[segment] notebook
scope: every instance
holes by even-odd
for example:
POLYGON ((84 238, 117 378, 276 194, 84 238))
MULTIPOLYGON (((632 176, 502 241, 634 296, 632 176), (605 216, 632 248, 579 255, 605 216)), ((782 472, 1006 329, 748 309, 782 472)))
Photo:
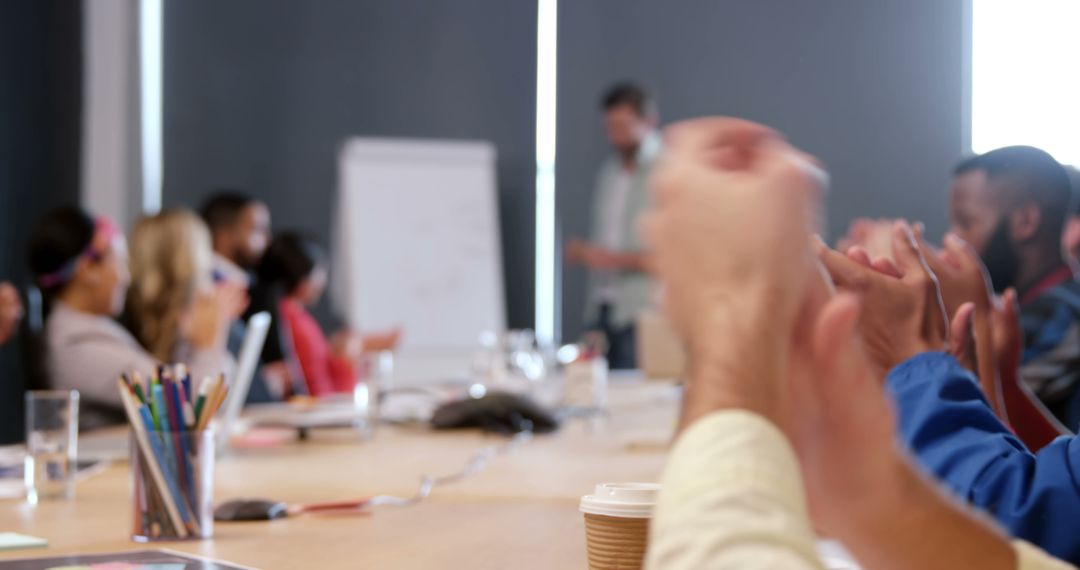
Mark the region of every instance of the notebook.
POLYGON ((0 561, 0 570, 47 570, 60 569, 99 570, 122 568, 126 570, 253 570, 246 567, 192 556, 171 551, 159 550, 130 551, 106 554, 83 555, 77 554, 43 558, 29 558, 0 561))

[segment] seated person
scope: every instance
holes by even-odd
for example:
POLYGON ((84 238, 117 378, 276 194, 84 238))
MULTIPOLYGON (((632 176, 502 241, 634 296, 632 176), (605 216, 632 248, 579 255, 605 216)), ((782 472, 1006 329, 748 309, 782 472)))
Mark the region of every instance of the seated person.
MULTIPOLYGON (((143 348, 131 334, 113 319, 121 313, 130 279, 127 246, 123 235, 112 222, 104 218, 94 218, 77 208, 66 207, 51 211, 33 228, 28 247, 29 265, 44 298, 46 310, 42 359, 50 387, 57 389, 78 389, 81 395, 80 428, 92 428, 126 421, 116 383, 120 374, 139 371, 145 374, 153 372, 162 361, 143 348)), ((186 363, 196 377, 220 373, 228 367, 230 359, 214 335, 195 335, 190 338, 193 353, 186 363)), ((217 316, 209 317, 203 312, 200 318, 212 320, 217 316)), ((203 330, 200 322, 193 329, 203 330)))
POLYGON ((280 326, 264 351, 264 362, 272 363, 276 360, 293 360, 295 365, 288 368, 294 376, 300 374, 304 382, 290 377, 290 385, 313 396, 321 396, 352 391, 357 378, 357 365, 363 350, 375 351, 391 349, 396 345, 399 335, 397 331, 365 337, 349 330, 338 330, 329 341, 308 309, 320 300, 325 290, 328 272, 324 252, 315 241, 293 232, 285 232, 274 237, 264 255, 257 271, 257 283, 252 310, 270 310, 280 326))
POLYGON ((246 289, 240 284, 227 282, 214 285, 211 276, 211 255, 209 233, 200 219, 189 210, 175 209, 140 219, 133 230, 130 256, 131 284, 127 293, 124 321, 131 332, 148 351, 161 362, 186 362, 192 359, 198 346, 210 349, 206 354, 220 354, 225 351, 229 325, 242 311, 246 302, 246 289))
POLYGON ((230 191, 219 191, 211 196, 202 207, 200 213, 210 232, 213 251, 213 268, 215 281, 227 280, 240 282, 249 287, 251 278, 270 240, 270 212, 266 204, 242 193, 230 191))
POLYGON ((1024 335, 1021 377, 1051 411, 1069 428, 1075 430, 1080 422, 1080 397, 1076 389, 1080 383, 1080 285, 1066 261, 1061 245, 1063 229, 1071 198, 1070 182, 1064 168, 1047 153, 1033 147, 1015 146, 998 149, 969 159, 957 166, 950 192, 952 231, 976 249, 986 266, 994 289, 998 294, 1011 287, 1018 291, 1024 335))
POLYGON ((14 336, 23 312, 21 301, 15 288, 9 282, 2 282, 0 285, 0 344, 4 344, 14 336))
MULTIPOLYGON (((842 541, 864 568, 880 570, 977 568, 986 570, 1061 569, 1070 567, 1019 541, 1011 544, 987 521, 952 501, 927 481, 895 443, 895 424, 880 379, 866 356, 880 353, 871 343, 862 343, 858 326, 871 306, 851 292, 831 298, 810 256, 810 217, 821 209, 821 176, 805 157, 765 128, 732 119, 715 118, 690 121, 667 130, 668 151, 652 182, 656 208, 644 221, 645 235, 653 253, 670 321, 688 345, 691 363, 683 400, 681 431, 664 471, 660 495, 650 526, 647 567, 656 570, 711 568, 824 569, 814 547, 814 528, 842 541)), ((919 351, 944 349, 945 330, 923 327, 924 303, 894 322, 896 345, 919 351)), ((929 283, 926 272, 909 271, 906 284, 929 283)), ((912 246, 897 256, 911 260, 912 246)))
MULTIPOLYGON (((200 213, 210 232, 213 254, 213 274, 215 282, 234 282, 251 289, 255 269, 270 239, 270 212, 266 204, 240 192, 224 190, 216 192, 203 203, 200 213)), ((262 403, 280 400, 282 395, 282 382, 272 380, 284 376, 284 370, 275 370, 271 367, 261 367, 255 372, 247 396, 246 403, 262 403)), ((238 318, 230 325, 228 346, 231 353, 238 357, 247 333, 246 323, 238 318)))
MULTIPOLYGON (((894 248, 908 250, 889 271, 822 247, 819 255, 839 288, 858 292, 864 304, 858 326, 869 358, 879 377, 887 372, 885 385, 896 406, 901 437, 923 466, 940 479, 961 498, 985 510, 1016 537, 1032 543, 1069 562, 1080 563, 1080 537, 1070 525, 1080 507, 1080 441, 1072 436, 1057 437, 1034 454, 993 412, 977 379, 954 357, 941 351, 925 351, 926 336, 942 336, 946 321, 940 299, 953 297, 953 293, 940 291, 921 250, 900 232, 894 238, 894 248)), ((1019 344, 1018 332, 999 336, 1019 344)))

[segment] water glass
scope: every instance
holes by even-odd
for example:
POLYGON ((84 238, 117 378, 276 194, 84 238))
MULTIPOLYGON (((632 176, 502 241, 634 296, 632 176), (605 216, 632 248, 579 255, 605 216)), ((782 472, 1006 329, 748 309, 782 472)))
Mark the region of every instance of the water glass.
POLYGON ((374 437, 380 418, 380 406, 383 395, 393 389, 394 379, 394 355, 392 351, 381 351, 372 353, 365 353, 360 361, 358 380, 355 385, 353 395, 353 403, 357 413, 356 426, 364 440, 374 437))
POLYGON ((28 503, 35 504, 46 499, 71 499, 74 495, 74 480, 77 449, 79 393, 73 389, 52 391, 29 391, 26 395, 26 456, 24 468, 24 477, 28 503))

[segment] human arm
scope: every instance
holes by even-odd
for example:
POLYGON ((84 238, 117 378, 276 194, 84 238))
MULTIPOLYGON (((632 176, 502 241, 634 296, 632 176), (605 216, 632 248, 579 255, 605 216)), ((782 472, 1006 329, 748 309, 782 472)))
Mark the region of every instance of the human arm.
POLYGON ((0 344, 6 343, 15 333, 18 327, 18 324, 23 315, 23 307, 17 291, 10 283, 4 282, 0 284, 0 344))
POLYGON ((661 480, 662 492, 651 522, 651 536, 646 567, 656 569, 733 568, 764 567, 796 570, 824 568, 815 553, 815 538, 808 522, 802 485, 795 457, 784 434, 759 415, 736 409, 709 413, 684 430, 671 452, 661 480))
POLYGON ((317 322, 301 307, 295 301, 288 300, 281 302, 279 312, 288 329, 294 355, 306 382, 309 395, 324 396, 340 392, 339 386, 343 381, 343 374, 349 374, 351 379, 350 367, 346 366, 341 356, 335 355, 328 340, 317 322))
POLYGON ((648 257, 644 252, 624 251, 617 251, 580 240, 573 240, 567 245, 566 256, 567 261, 573 264, 581 265, 594 270, 612 270, 632 272, 645 272, 648 268, 648 257))
POLYGON ((1072 531, 1071 522, 1080 507, 1080 443, 1071 437, 1058 438, 1033 455, 990 410, 975 379, 951 357, 940 353, 927 353, 908 360, 889 373, 886 385, 896 404, 901 436, 925 468, 934 474, 962 498, 986 510, 1014 536, 1032 542, 1058 557, 1075 562, 1080 560, 1080 538, 1072 531))
POLYGON ((996 343, 993 322, 995 307, 990 279, 978 254, 971 246, 954 234, 945 234, 942 249, 936 250, 925 241, 923 225, 917 224, 915 228, 915 236, 931 270, 937 277, 946 314, 954 315, 964 303, 972 303, 974 307, 973 320, 970 331, 974 348, 973 362, 968 368, 975 374, 991 408, 1005 424, 1009 424, 1008 408, 1004 401, 1002 376, 1010 373, 1000 365, 999 347, 1002 343, 996 343))
POLYGON ((385 331, 374 333, 366 333, 361 336, 361 347, 364 352, 375 352, 393 350, 397 347, 402 335, 402 331, 399 327, 385 331))
POLYGON ((1000 371, 998 378, 1004 404, 1010 420, 1010 426, 1032 452, 1038 451, 1059 436, 1072 433, 1061 424, 1022 380, 1020 376, 1020 364, 1022 344, 1022 336, 1016 290, 1008 289, 992 310, 991 319, 993 345, 1000 371))
MULTIPOLYGON (((81 400, 95 406, 119 411, 124 408, 116 387, 116 381, 121 375, 136 372, 143 374, 153 374, 159 365, 158 360, 144 350, 132 336, 118 325, 103 318, 101 327, 97 329, 84 328, 61 335, 47 328, 47 367, 50 387, 56 389, 74 389, 79 391, 81 400)), ((60 326, 54 322, 50 322, 49 327, 60 326)))
POLYGON ((661 494, 652 526, 648 563, 649 568, 736 568, 754 566, 821 569, 806 514, 798 468, 784 434, 776 427, 783 422, 783 378, 788 345, 805 283, 810 282, 807 205, 819 190, 807 164, 766 129, 738 121, 715 119, 694 122, 669 130, 670 149, 657 168, 653 183, 656 208, 644 219, 645 237, 656 252, 657 274, 665 286, 664 305, 675 328, 689 347, 690 372, 683 401, 682 432, 665 469, 661 494), (756 226, 760 239, 738 248, 732 235, 753 232, 756 220, 769 216, 768 222, 756 226), (730 243, 731 255, 715 251, 715 243, 730 243))

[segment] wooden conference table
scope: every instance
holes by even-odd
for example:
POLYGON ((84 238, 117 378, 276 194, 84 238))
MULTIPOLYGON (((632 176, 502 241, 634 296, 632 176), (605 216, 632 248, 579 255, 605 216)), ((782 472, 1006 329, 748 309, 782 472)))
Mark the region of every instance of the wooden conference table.
MULTIPOLYGON (((5 559, 161 547, 258 568, 363 568, 586 569, 583 520, 577 509, 579 499, 601 481, 657 481, 666 456, 666 445, 673 434, 677 411, 677 391, 671 384, 626 380, 611 382, 609 419, 597 426, 585 420, 572 420, 557 433, 537 438, 490 461, 481 473, 435 490, 429 499, 409 508, 383 507, 368 515, 312 515, 254 523, 217 523, 213 540, 138 545, 129 539, 132 521, 128 465, 122 461, 78 483, 76 499, 32 505, 17 500, 0 501, 0 529, 46 538, 51 545, 45 549, 0 552, 0 562, 5 559)), ((435 432, 425 429, 383 426, 372 441, 362 442, 351 429, 315 430, 308 439, 272 448, 233 451, 217 460, 215 500, 245 497, 265 497, 289 503, 340 500, 378 494, 412 497, 422 476, 459 472, 478 449, 507 440, 475 431, 435 432)))

